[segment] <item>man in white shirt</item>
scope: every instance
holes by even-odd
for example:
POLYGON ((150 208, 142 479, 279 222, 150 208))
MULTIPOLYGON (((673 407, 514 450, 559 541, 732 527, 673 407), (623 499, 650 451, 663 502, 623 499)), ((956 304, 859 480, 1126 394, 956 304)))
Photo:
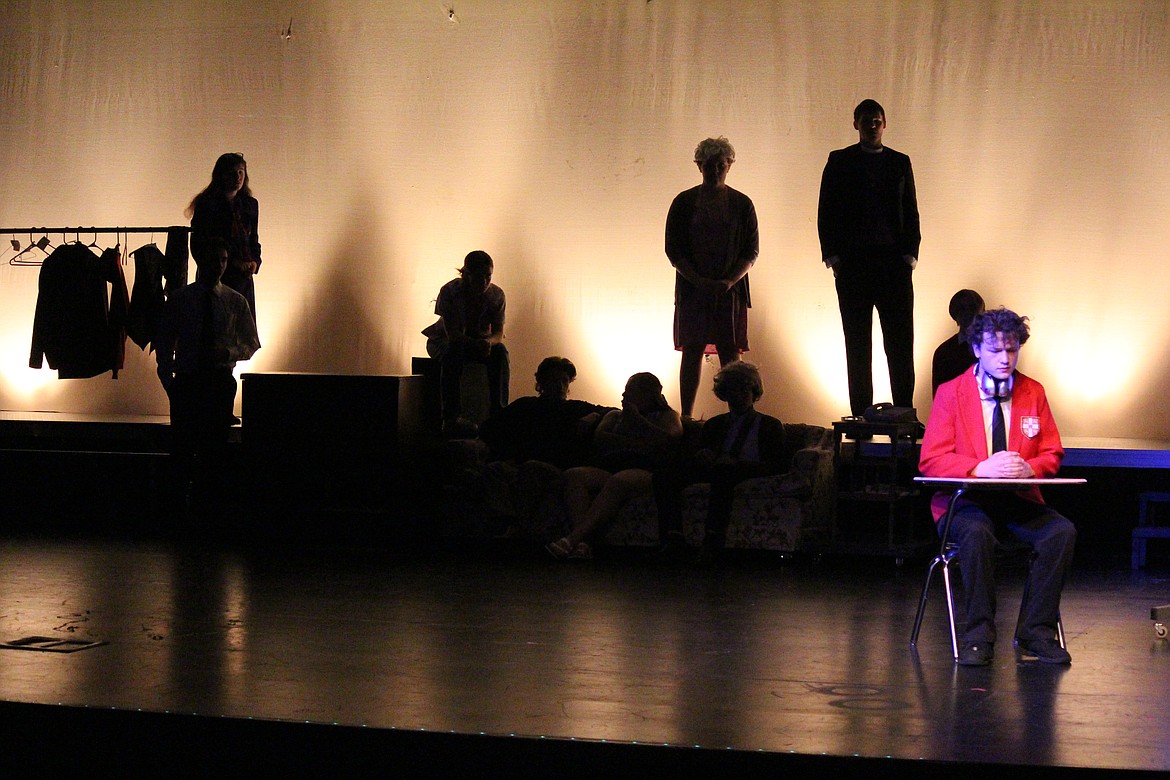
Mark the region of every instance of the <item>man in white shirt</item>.
POLYGON ((159 377, 170 401, 173 466, 183 494, 190 490, 190 500, 195 508, 204 509, 218 501, 237 386, 233 371, 236 361, 249 359, 260 346, 249 304, 243 296, 220 282, 229 257, 226 243, 215 239, 201 246, 201 256, 196 256, 197 280, 172 294, 164 306, 155 345, 159 377))

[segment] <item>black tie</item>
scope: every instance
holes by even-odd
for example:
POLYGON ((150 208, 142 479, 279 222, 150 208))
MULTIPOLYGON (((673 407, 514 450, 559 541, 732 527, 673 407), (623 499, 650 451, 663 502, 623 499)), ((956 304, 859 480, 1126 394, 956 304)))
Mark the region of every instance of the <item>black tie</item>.
POLYGON ((199 343, 199 369, 204 370, 210 370, 216 367, 217 363, 216 356, 216 341, 214 323, 214 288, 208 287, 205 293, 203 314, 200 326, 199 343))
POLYGON ((1005 428, 1004 415, 1000 398, 994 398, 995 404, 992 417, 992 453, 1003 451, 1007 449, 1006 432, 1005 428))
POLYGON ((743 415, 740 421, 740 427, 728 453, 729 457, 734 461, 738 461, 753 423, 755 412, 752 410, 743 415))

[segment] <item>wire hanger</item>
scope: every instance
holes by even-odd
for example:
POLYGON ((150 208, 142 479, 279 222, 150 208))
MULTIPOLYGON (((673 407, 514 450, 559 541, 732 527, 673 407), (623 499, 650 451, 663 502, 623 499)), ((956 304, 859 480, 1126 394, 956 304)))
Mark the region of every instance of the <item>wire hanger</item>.
MULTIPOLYGON (((21 250, 9 260, 9 265, 16 266, 33 266, 43 264, 44 257, 33 259, 32 258, 22 259, 22 257, 34 249, 39 249, 46 258, 52 245, 47 235, 42 235, 40 239, 33 241, 31 232, 29 238, 30 242, 28 246, 21 250)), ((13 244, 14 248, 20 244, 13 238, 13 244)))

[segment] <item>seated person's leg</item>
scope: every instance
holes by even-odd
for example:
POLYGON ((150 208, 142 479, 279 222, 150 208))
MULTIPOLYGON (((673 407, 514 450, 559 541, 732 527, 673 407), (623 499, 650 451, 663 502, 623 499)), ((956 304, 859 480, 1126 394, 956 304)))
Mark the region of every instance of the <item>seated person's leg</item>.
POLYGON ((440 382, 442 413, 444 422, 454 421, 461 415, 461 392, 460 383, 466 358, 465 351, 459 343, 449 343, 443 352, 440 362, 440 382))
POLYGON ((585 540, 613 520, 628 501, 637 496, 652 494, 652 473, 643 469, 627 469, 611 475, 593 501, 580 523, 575 525, 568 539, 575 544, 585 540))
POLYGON ((673 537, 682 539, 682 494, 685 488, 693 484, 706 481, 708 467, 704 464, 687 462, 655 471, 652 476, 652 484, 659 524, 659 539, 664 542, 673 537))
POLYGON ((730 519, 735 487, 738 483, 749 476, 751 472, 733 464, 715 464, 709 474, 711 486, 709 498, 704 539, 704 546, 710 550, 722 549, 725 542, 726 532, 730 519))
POLYGON ((503 344, 496 344, 491 347, 486 363, 489 388, 490 413, 493 414, 507 405, 509 401, 510 365, 508 350, 503 344))
MULTIPOLYGON (((574 529, 581 525, 595 498, 600 492, 611 475, 607 471, 594 467, 587 466, 571 468, 564 472, 564 495, 571 529, 574 529)), ((573 539, 574 543, 580 539, 573 539)))
POLYGON ((949 539, 959 545, 960 578, 963 590, 966 615, 965 627, 962 633, 962 641, 966 643, 981 643, 994 642, 996 638, 995 617, 996 603, 994 553, 996 542, 993 522, 986 512, 976 503, 960 499, 952 521, 949 539))
POLYGON ((1053 509, 1040 505, 1031 505, 1024 508, 1020 517, 1009 522, 1008 528, 1015 536, 1031 545, 1036 554, 1029 573, 1028 603, 1021 609, 1021 625, 1017 626, 1017 638, 1027 641, 1051 639, 1055 636, 1062 589, 1073 558, 1077 533, 1073 523, 1053 509))

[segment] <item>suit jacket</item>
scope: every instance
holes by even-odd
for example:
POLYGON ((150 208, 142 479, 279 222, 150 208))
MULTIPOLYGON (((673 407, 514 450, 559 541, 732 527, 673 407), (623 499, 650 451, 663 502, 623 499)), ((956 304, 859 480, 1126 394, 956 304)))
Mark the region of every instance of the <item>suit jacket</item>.
POLYGON ((880 244, 873 232, 875 223, 883 226, 897 254, 918 257, 921 238, 919 217, 912 166, 908 156, 887 147, 879 154, 867 152, 858 144, 830 152, 822 177, 818 210, 818 227, 823 260, 835 256, 847 257, 871 249, 880 244))
MULTIPOLYGON (((784 430, 781 421, 769 415, 759 413, 758 449, 761 463, 788 465, 781 463, 784 456, 784 430)), ((700 437, 699 449, 708 449, 718 453, 721 449, 731 425, 732 417, 730 413, 723 413, 704 422, 700 437)))
POLYGON ((59 378, 90 378, 112 370, 114 379, 123 366, 126 316, 128 305, 128 296, 119 252, 112 248, 104 250, 100 258, 88 247, 77 242, 60 245, 45 259, 40 272, 38 296, 35 309, 29 367, 40 369, 46 360, 51 368, 57 370, 59 378), (107 294, 106 282, 112 284, 112 295, 107 294))
MULTIPOLYGON (((968 477, 977 464, 989 456, 981 399, 976 377, 971 371, 941 385, 936 393, 921 448, 920 470, 924 477, 968 477)), ((1061 439, 1041 384, 1016 371, 1014 382, 1007 447, 1027 461, 1037 478, 1051 478, 1058 472, 1063 456, 1061 439)), ((932 500, 931 507, 936 523, 945 513, 950 493, 937 493, 932 500)), ((1021 498, 1044 504, 1039 488, 1033 486, 1018 493, 1021 498)))

